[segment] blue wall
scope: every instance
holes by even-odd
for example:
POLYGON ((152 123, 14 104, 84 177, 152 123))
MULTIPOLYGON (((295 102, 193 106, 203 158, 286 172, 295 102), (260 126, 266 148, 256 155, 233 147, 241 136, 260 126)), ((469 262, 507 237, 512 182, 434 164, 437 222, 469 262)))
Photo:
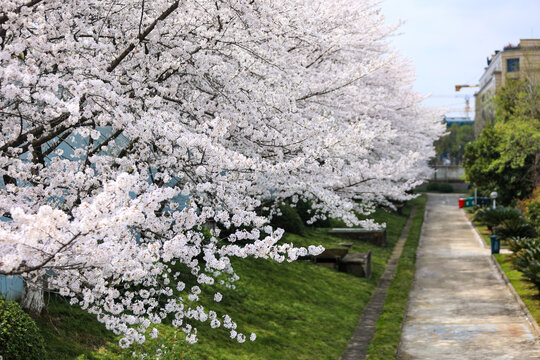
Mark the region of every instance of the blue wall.
POLYGON ((0 294, 8 300, 14 300, 18 301, 23 299, 24 294, 24 288, 23 281, 21 276, 8 276, 0 275, 0 294))

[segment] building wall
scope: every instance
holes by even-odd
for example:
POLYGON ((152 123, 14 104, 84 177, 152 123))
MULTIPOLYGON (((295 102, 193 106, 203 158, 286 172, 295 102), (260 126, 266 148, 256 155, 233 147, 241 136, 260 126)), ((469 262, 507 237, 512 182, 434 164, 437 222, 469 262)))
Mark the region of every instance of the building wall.
POLYGON ((540 39, 521 39, 519 45, 514 47, 510 46, 501 51, 497 51, 492 56, 488 65, 479 81, 480 89, 475 95, 475 136, 478 136, 486 125, 494 122, 495 116, 494 107, 491 100, 497 90, 505 83, 507 78, 527 77, 536 82, 540 82, 540 39), (519 71, 513 72, 508 72, 508 59, 519 59, 519 71))
POLYGON ((19 301, 23 299, 25 293, 24 288, 23 280, 21 276, 8 276, 0 275, 0 295, 6 299, 9 300, 19 301))
POLYGON ((503 70, 502 59, 502 55, 500 52, 496 52, 491 58, 490 63, 479 81, 480 89, 475 95, 475 128, 474 126, 475 136, 478 136, 486 124, 493 122, 494 118, 494 112, 491 100, 497 89, 501 84, 501 75, 503 70))

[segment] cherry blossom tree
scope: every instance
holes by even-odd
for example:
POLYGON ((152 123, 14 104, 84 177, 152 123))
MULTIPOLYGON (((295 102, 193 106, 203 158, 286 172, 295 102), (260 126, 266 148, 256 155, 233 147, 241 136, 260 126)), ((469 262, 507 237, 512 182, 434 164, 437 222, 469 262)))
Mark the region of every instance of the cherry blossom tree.
POLYGON ((228 329, 240 343, 247 339, 230 317, 202 307, 199 300, 204 290, 220 302, 216 284, 232 286, 237 277, 231 265, 231 257, 255 257, 283 261, 322 251, 322 247, 298 248, 280 241, 284 232, 267 224, 281 201, 311 200, 314 205, 314 216, 342 217, 349 225, 377 226, 371 221, 358 221, 354 211, 368 215, 376 205, 411 199, 407 192, 428 176, 427 159, 433 155, 432 142, 444 132, 437 114, 420 107, 421 97, 412 91, 412 73, 405 61, 391 51, 386 40, 395 29, 386 26, 377 6, 368 1, 241 0, 0 0, 0 174, 4 182, 0 189, 0 206, 4 221, 0 222, 0 275, 22 275, 28 285, 27 305, 38 313, 43 305, 39 288, 45 285, 93 314, 111 330, 122 335, 122 347, 157 334, 151 327, 172 314, 174 325, 184 330, 189 342, 196 341, 196 321, 228 329), (189 277, 196 279, 197 285, 185 287, 189 277))

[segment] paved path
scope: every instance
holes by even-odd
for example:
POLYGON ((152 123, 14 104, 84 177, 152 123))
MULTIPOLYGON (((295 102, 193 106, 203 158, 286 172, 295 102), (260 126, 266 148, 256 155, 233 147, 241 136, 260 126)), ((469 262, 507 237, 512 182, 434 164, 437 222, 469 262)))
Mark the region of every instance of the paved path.
POLYGON ((534 360, 540 359, 540 343, 536 342, 533 335, 533 330, 523 312, 491 261, 489 250, 484 248, 467 221, 462 210, 458 209, 457 202, 458 195, 429 194, 421 240, 417 255, 415 282, 410 295, 397 359, 406 360, 416 359, 457 360, 465 359, 476 360, 534 360))
POLYGON ((416 206, 411 211, 407 222, 398 241, 395 246, 389 260, 373 294, 364 309, 358 324, 346 350, 342 356, 341 360, 362 360, 366 358, 367 353, 367 349, 375 333, 375 326, 378 319, 382 312, 387 294, 387 291, 395 275, 399 260, 403 250, 412 221, 416 212, 416 206))

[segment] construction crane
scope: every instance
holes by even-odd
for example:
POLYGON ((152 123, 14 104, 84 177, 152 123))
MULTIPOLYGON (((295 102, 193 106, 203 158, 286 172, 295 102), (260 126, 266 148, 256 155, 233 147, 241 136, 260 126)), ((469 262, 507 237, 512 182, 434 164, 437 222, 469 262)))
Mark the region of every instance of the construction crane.
MULTIPOLYGON (((469 118, 469 114, 471 110, 470 107, 470 95, 466 95, 464 96, 465 102, 465 112, 468 118, 469 118)), ((455 85, 455 91, 458 92, 463 88, 468 88, 479 87, 479 85, 473 85, 463 84, 461 85, 455 85)))
POLYGON ((466 88, 479 87, 479 85, 472 85, 464 84, 462 85, 455 85, 455 91, 458 92, 463 88, 466 88))
MULTIPOLYGON (((453 95, 435 95, 432 97, 445 98, 463 98, 465 101, 465 106, 464 111, 468 119, 469 117, 470 119, 471 108, 470 103, 471 95, 469 94, 455 94, 453 95)), ((470 88, 479 87, 479 85, 474 85, 462 84, 460 85, 455 85, 455 91, 458 92, 463 88, 470 88)))
MULTIPOLYGON (((465 100, 465 105, 464 110, 460 110, 465 113, 467 117, 470 117, 471 109, 470 103, 471 95, 467 94, 456 94, 452 95, 433 95, 430 97, 437 98, 461 98, 465 100)), ((452 111, 454 110, 453 108, 452 111)))

